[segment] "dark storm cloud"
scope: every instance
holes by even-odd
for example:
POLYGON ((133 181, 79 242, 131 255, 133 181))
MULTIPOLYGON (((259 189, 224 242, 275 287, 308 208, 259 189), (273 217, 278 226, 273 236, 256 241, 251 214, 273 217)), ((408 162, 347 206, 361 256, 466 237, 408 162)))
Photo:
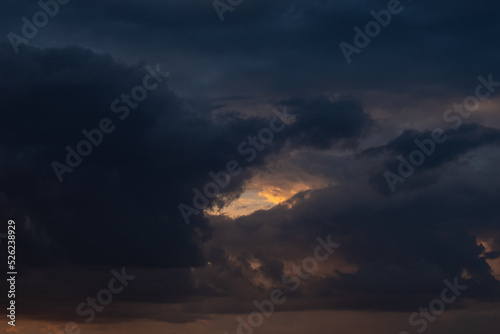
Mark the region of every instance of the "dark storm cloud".
MULTIPOLYGON (((402 92, 411 89, 415 95, 447 94, 450 86, 455 91, 468 92, 470 82, 479 74, 492 72, 500 52, 497 45, 491 42, 498 39, 500 28, 496 21, 500 10, 494 1, 483 1, 480 6, 472 1, 442 1, 437 4, 431 1, 401 2, 404 9, 360 55, 356 55, 352 65, 347 65, 338 44, 342 41, 352 42, 355 26, 362 27, 372 19, 369 11, 385 9, 388 1, 362 1, 342 2, 320 1, 245 1, 232 12, 226 13, 226 20, 221 23, 210 1, 148 1, 147 5, 136 0, 99 2, 95 1, 79 2, 71 1, 32 42, 38 45, 78 44, 108 52, 120 51, 124 58, 143 59, 146 53, 151 61, 167 60, 185 83, 182 88, 203 89, 212 96, 221 87, 229 95, 244 91, 261 94, 268 92, 293 94, 298 90, 312 93, 336 90, 342 92, 378 89, 402 92), (196 74, 206 76, 216 73, 204 83, 196 79, 196 74)), ((29 16, 34 10, 32 1, 7 1, 2 4, 15 9, 15 14, 6 16, 1 27, 5 33, 20 30, 22 15, 29 16)))
MULTIPOLYGON (((233 119, 228 123, 218 125, 212 122, 207 109, 176 97, 171 91, 159 88, 122 122, 110 109, 111 102, 122 93, 129 93, 132 87, 142 83, 144 64, 126 67, 115 62, 111 57, 76 48, 40 50, 28 48, 18 56, 11 55, 4 47, 1 64, 4 77, 1 94, 4 110, 1 121, 5 129, 0 135, 3 159, 2 189, 23 220, 29 216, 30 228, 48 236, 52 249, 77 262, 90 264, 124 262, 133 265, 185 266, 202 264, 201 258, 191 238, 192 231, 183 224, 177 209, 178 203, 190 198, 192 188, 203 185, 210 170, 216 170, 238 155, 237 147, 244 134, 254 135, 270 122, 263 119, 233 119), (116 131, 105 137, 103 143, 70 174, 64 174, 64 182, 59 185, 51 167, 53 159, 64 163, 66 144, 73 147, 84 138, 80 130, 95 128, 103 116, 114 120, 116 131), (84 240, 94 240, 92 247, 84 240)), ((322 102, 298 113, 298 122, 292 126, 291 136, 320 149, 333 139, 356 138, 369 120, 363 109, 353 102, 322 102)), ((201 217, 195 225, 201 227, 204 235, 209 235, 209 228, 201 217)), ((237 192, 241 185, 241 178, 228 187, 227 192, 237 192)), ((271 151, 265 150, 253 165, 258 166, 271 151)), ((287 136, 282 136, 277 144, 285 142, 287 136)))
MULTIPOLYGON (((373 131, 374 116, 366 111, 380 106, 361 104, 368 98, 380 99, 374 104, 391 105, 387 114, 405 113, 405 109, 424 100, 443 100, 472 93, 477 75, 491 73, 498 65, 499 7, 495 1, 401 1, 405 8, 348 66, 338 46, 341 41, 352 42, 353 28, 371 21, 370 11, 384 9, 388 1, 246 0, 220 23, 211 1, 150 0, 72 1, 16 55, 10 45, 0 45, 0 95, 2 102, 0 141, 0 209, 2 221, 13 217, 18 223, 19 257, 27 275, 20 280, 24 314, 41 318, 72 320, 77 303, 105 287, 111 268, 126 265, 137 278, 120 300, 133 303, 132 309, 111 310, 112 321, 123 321, 123 315, 182 322, 204 317, 195 311, 227 313, 250 310, 256 296, 267 298, 267 290, 258 280, 264 278, 278 284, 285 264, 311 255, 311 243, 319 236, 330 235, 343 245, 336 255, 344 262, 359 268, 358 272, 333 271, 321 278, 311 278, 301 291, 292 294, 282 310, 317 308, 386 310, 411 310, 431 300, 441 290, 443 280, 467 272, 469 288, 465 296, 480 301, 497 300, 500 292, 486 260, 498 258, 500 243, 498 235, 498 162, 494 156, 500 137, 498 130, 471 123, 446 134, 448 138, 404 186, 408 189, 388 198, 379 193, 388 189, 382 173, 395 167, 394 157, 411 153, 415 140, 429 136, 428 132, 409 130, 385 144, 358 153, 357 147, 369 130, 373 131), (179 203, 192 203, 193 189, 209 182, 208 172, 222 170, 228 160, 241 159, 237 144, 269 125, 268 119, 234 113, 212 114, 238 99, 251 100, 261 96, 282 108, 287 106, 296 119, 224 190, 224 199, 210 204, 224 205, 237 197, 253 175, 288 153, 306 149, 311 152, 296 156, 290 168, 298 167, 320 175, 337 186, 300 193, 287 203, 234 220, 222 217, 210 221, 202 215, 192 216, 188 227, 177 209, 179 203), (74 147, 82 138, 81 129, 93 129, 104 116, 112 119, 117 129, 60 184, 51 167, 52 160, 64 161, 66 144, 74 147), (159 61, 183 94, 174 93, 166 83, 155 91, 123 122, 109 109, 112 101, 142 82, 147 64, 153 66, 159 61), (185 314, 152 315, 151 309, 133 308, 140 303, 193 303, 185 314), (489 253, 476 241, 475 231, 497 235, 489 253), (210 298, 224 300, 217 305, 199 306, 210 298), (327 149, 346 155, 317 157, 327 149), (391 94, 404 97, 396 101, 380 101, 391 94), (262 267, 252 268, 249 261, 258 259, 262 267), (345 94, 356 98, 331 99, 345 94), (32 46, 57 47, 38 50, 32 46)), ((39 8, 33 0, 4 0, 0 6, 0 28, 5 38, 8 32, 20 33, 23 15, 29 17, 39 8)), ((401 127, 418 123, 435 110, 425 109, 410 115, 401 127)))
MULTIPOLYGON (((17 251, 25 266, 65 266, 69 263, 90 266, 101 265, 100 269, 88 269, 103 278, 111 267, 125 265, 129 268, 146 267, 163 268, 204 266, 206 258, 200 247, 211 235, 211 229, 203 216, 192 217, 192 224, 187 227, 178 209, 178 203, 191 201, 194 187, 202 187, 209 179, 208 172, 221 170, 227 161, 240 158, 237 148, 239 143, 269 125, 269 119, 232 117, 222 122, 212 120, 210 110, 200 101, 181 99, 172 92, 165 83, 154 91, 123 121, 110 108, 111 103, 123 93, 129 94, 132 88, 141 84, 146 72, 144 63, 128 66, 118 63, 110 56, 75 47, 44 50, 27 47, 16 56, 4 44, 0 56, 0 95, 4 111, 0 117, 3 130, 0 134, 2 217, 15 219, 19 225, 18 236, 25 244, 17 251), (117 130, 103 137, 103 142, 71 172, 63 175, 64 181, 60 184, 50 164, 55 160, 65 164, 66 145, 76 148, 77 143, 85 138, 81 131, 95 129, 103 117, 110 118, 117 130)), ((295 100, 292 112, 296 109, 298 121, 289 127, 290 143, 285 132, 251 164, 253 168, 264 165, 267 156, 278 153, 284 145, 291 149, 305 145, 321 150, 343 140, 355 141, 370 123, 370 118, 358 103, 346 101, 329 101, 321 99, 305 103, 295 100)), ((160 289, 164 293, 158 295, 154 291, 132 294, 134 301, 165 302, 177 293, 183 298, 195 294, 219 294, 216 286, 201 286, 197 291, 187 272, 169 278, 171 286, 186 286, 179 290, 160 289)), ((74 294, 55 290, 62 282, 39 289, 38 285, 20 296, 39 296, 41 300, 48 293, 72 303, 74 294)), ((252 173, 250 168, 224 190, 228 199, 237 196, 252 173)), ((81 282, 82 275, 68 270, 61 276, 64 281, 81 282)), ((266 262, 270 276, 278 270, 274 262, 266 262)))
MULTIPOLYGON (((367 185, 359 185, 354 188, 349 184, 309 192, 308 196, 298 196, 292 209, 284 205, 236 219, 235 224, 216 224, 219 231, 217 238, 219 243, 223 241, 234 252, 252 252, 249 246, 241 247, 242 239, 259 240, 259 246, 253 249, 254 254, 266 253, 264 265, 258 270, 272 278, 275 286, 281 286, 281 279, 278 274, 269 275, 268 263, 273 263, 272 267, 279 271, 280 263, 291 260, 298 264, 302 258, 312 255, 311 242, 318 236, 332 235, 332 240, 342 244, 335 256, 360 268, 354 273, 331 270, 326 278, 310 278, 299 294, 289 293, 290 298, 302 300, 300 304, 289 304, 290 309, 312 308, 359 309, 409 311, 428 302, 443 289, 443 281, 467 273, 469 279, 462 279, 469 287, 464 296, 471 299, 487 301, 500 299, 500 283, 494 278, 486 259, 490 257, 482 246, 478 245, 474 232, 493 230, 498 235, 497 217, 500 213, 495 203, 500 199, 498 192, 487 192, 484 185, 472 182, 463 183, 453 175, 450 180, 443 180, 432 189, 423 189, 408 195, 400 194, 391 200, 380 196, 367 185), (306 296, 316 301, 311 304, 301 298, 306 296), (230 235, 233 240, 227 240, 225 234, 230 235), (250 226, 258 228, 250 230, 250 226)), ((488 181, 498 184, 499 180, 495 178, 488 181)))
MULTIPOLYGON (((404 184, 398 187, 404 189, 411 190, 417 187, 424 187, 435 182, 443 170, 445 164, 456 161, 459 157, 471 151, 484 146, 494 149, 500 142, 500 130, 485 127, 472 123, 458 127, 456 130, 451 129, 447 130, 440 138, 447 138, 443 143, 434 143, 435 147, 434 153, 425 156, 425 161, 421 166, 415 167, 415 173, 405 180, 404 184)), ((383 166, 374 168, 370 173, 370 182, 383 193, 389 194, 390 190, 384 175, 387 171, 398 174, 398 168, 401 163, 396 157, 401 156, 407 160, 412 152, 423 149, 415 143, 424 143, 428 150, 430 146, 428 143, 433 138, 432 131, 421 132, 413 130, 407 130, 400 135, 383 146, 367 149, 361 155, 365 157, 377 158, 384 157, 385 160, 383 166)))
POLYGON ((296 116, 296 123, 293 125, 288 137, 293 146, 297 148, 304 147, 309 147, 326 149, 331 147, 333 140, 345 139, 345 145, 350 146, 355 146, 373 123, 370 117, 365 111, 359 102, 347 99, 338 101, 331 101, 325 98, 321 97, 313 100, 295 99, 284 102, 284 106, 290 106, 296 116))
POLYGON ((282 276, 284 267, 283 262, 280 261, 276 259, 270 258, 269 258, 263 254, 259 253, 258 253, 254 256, 261 262, 262 266, 258 269, 263 273, 270 278, 274 280, 280 280, 282 276))
MULTIPOLYGON (((191 238, 191 232, 176 222, 176 217, 169 213, 169 206, 182 192, 179 188, 179 165, 172 163, 170 159, 182 159, 181 150, 168 138, 161 138, 154 122, 175 123, 181 119, 179 102, 167 90, 161 98, 152 95, 137 113, 122 123, 116 123, 117 118, 109 108, 111 102, 122 93, 129 93, 131 88, 141 83, 144 73, 142 64, 129 69, 114 62, 111 57, 76 48, 46 51, 27 49, 23 54, 14 57, 2 51, 2 71, 5 79, 2 84, 5 112, 1 115, 5 129, 1 136, 3 158, 2 189, 11 202, 15 214, 22 221, 31 220, 26 230, 34 229, 47 235, 49 244, 32 253, 43 257, 44 251, 53 252, 55 258, 62 256, 79 263, 111 263, 116 262, 146 265, 200 265, 202 261, 191 238), (66 181, 59 185, 50 166, 53 160, 64 161, 66 144, 74 147, 82 138, 81 130, 95 128, 102 117, 114 118, 118 130, 105 138, 103 143, 71 174, 64 175, 66 181), (150 253, 143 248, 147 243, 154 244, 154 251, 150 253), (148 234, 151 229, 157 229, 156 239, 148 234), (96 244, 88 244, 86 240, 93 240, 96 244)), ((200 225, 207 234, 206 224, 200 220, 200 225)))

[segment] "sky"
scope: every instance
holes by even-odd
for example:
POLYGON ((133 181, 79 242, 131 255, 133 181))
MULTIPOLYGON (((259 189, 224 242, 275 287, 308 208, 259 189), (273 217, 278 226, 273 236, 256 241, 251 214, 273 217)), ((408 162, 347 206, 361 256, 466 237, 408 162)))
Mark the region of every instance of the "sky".
POLYGON ((278 334, 329 333, 354 334, 472 333, 497 334, 500 327, 500 153, 500 45, 500 7, 496 1, 364 0, 103 0, 1 0, 0 9, 0 244, 4 283, 1 287, 2 330, 10 334, 128 334, 137 333, 278 334))

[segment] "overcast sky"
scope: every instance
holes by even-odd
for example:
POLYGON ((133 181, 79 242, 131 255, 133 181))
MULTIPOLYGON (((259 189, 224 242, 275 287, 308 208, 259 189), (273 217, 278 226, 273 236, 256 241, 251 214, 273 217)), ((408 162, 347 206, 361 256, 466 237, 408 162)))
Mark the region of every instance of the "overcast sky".
MULTIPOLYGON (((74 333, 104 334, 113 333, 238 333, 239 320, 258 310, 254 302, 269 300, 273 290, 279 288, 285 298, 256 328, 243 329, 243 334, 364 333, 497 334, 500 327, 500 153, 500 44, 500 7, 496 1, 364 0, 218 0, 84 0, 2 0, 0 7, 0 233, 7 233, 8 219, 16 222, 16 327, 6 324, 7 285, 2 284, 2 316, 6 330, 16 333, 71 334, 64 326, 74 322, 74 333), (110 280, 124 287, 111 293, 112 301, 91 311, 86 298, 96 298, 103 289, 113 290, 110 280), (414 315, 441 303, 446 311, 414 315), (308 274, 292 269, 314 263, 308 274), (457 290, 453 302, 443 302, 457 290)), ((7 240, 2 239, 2 267, 7 268, 7 240)))

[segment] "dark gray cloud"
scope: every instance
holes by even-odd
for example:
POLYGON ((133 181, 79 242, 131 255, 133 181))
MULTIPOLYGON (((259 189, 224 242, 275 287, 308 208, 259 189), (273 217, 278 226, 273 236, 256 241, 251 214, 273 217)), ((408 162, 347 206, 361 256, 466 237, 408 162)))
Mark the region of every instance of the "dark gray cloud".
POLYGON ((385 175, 386 171, 397 175, 402 160, 396 158, 401 156, 408 161, 412 152, 419 151, 425 153, 422 149, 424 145, 430 154, 425 154, 425 160, 423 164, 415 167, 415 172, 405 180, 404 184, 400 184, 398 188, 409 190, 430 185, 446 170, 446 163, 454 162, 466 153, 485 146, 494 149, 500 142, 500 130, 485 127, 472 123, 461 126, 455 130, 451 129, 444 131, 440 137, 443 143, 435 142, 432 131, 423 132, 412 130, 408 130, 382 147, 369 148, 363 152, 362 157, 378 157, 383 156, 385 160, 382 166, 373 168, 370 172, 370 182, 383 193, 391 194, 385 175), (429 144, 431 140, 433 144, 429 144))
MULTIPOLYGON (((388 1, 264 0, 244 1, 220 22, 211 1, 71 1, 16 54, 6 38, 9 32, 20 34, 23 15, 30 19, 39 8, 35 0, 4 0, 0 6, 0 28, 4 39, 0 47, 0 219, 18 221, 18 255, 27 275, 20 280, 25 315, 42 319, 73 320, 75 305, 104 287, 111 269, 127 265, 138 278, 126 293, 117 297, 122 303, 98 321, 117 322, 134 317, 181 323, 208 318, 207 313, 231 313, 251 311, 254 298, 267 298, 270 283, 283 287, 279 277, 288 264, 310 255, 316 237, 330 235, 343 245, 330 264, 290 296, 282 310, 331 309, 410 311, 429 302, 442 287, 443 279, 463 275, 470 287, 464 296, 475 302, 497 301, 500 294, 496 274, 490 266, 500 252, 498 217, 498 145, 500 137, 496 97, 482 103, 466 124, 444 133, 448 138, 392 195, 384 178, 384 171, 397 171, 399 154, 406 157, 415 149, 415 141, 430 137, 428 129, 440 125, 444 109, 474 92, 478 75, 488 75, 497 69, 500 7, 493 1, 400 1, 404 9, 348 66, 338 45, 341 41, 352 43, 355 25, 362 28, 372 18, 369 11, 385 9, 388 1), (208 172, 223 170, 228 160, 238 160, 244 168, 209 206, 224 207, 239 197, 257 176, 268 172, 278 182, 296 171, 304 184, 311 176, 323 180, 324 188, 300 192, 284 204, 235 219, 194 214, 188 227, 178 209, 179 203, 192 204, 193 188, 202 188, 210 179, 208 172), (117 128, 60 184, 50 165, 54 160, 64 162, 66 144, 74 147, 84 138, 81 131, 96 128, 102 118, 109 118, 117 128), (112 101, 143 82, 146 67, 157 65, 172 75, 123 121, 111 109, 112 101), (269 106, 286 107, 295 120, 249 163, 238 152, 238 144, 266 128, 274 115, 269 106), (487 234, 489 251, 479 243, 487 234), (152 310, 165 306, 165 315, 152 310)), ((453 308, 467 307, 459 301, 453 308)))
MULTIPOLYGON (((295 94, 299 91, 311 93, 331 91, 392 90, 402 93, 409 90, 422 96, 447 93, 447 86, 463 93, 468 92, 470 81, 480 74, 489 73, 495 68, 498 48, 491 42, 498 37, 498 6, 492 1, 485 2, 480 6, 471 1, 443 1, 437 4, 430 1, 402 2, 404 9, 369 45, 348 67, 338 45, 341 41, 352 42, 355 26, 362 26, 372 19, 369 11, 385 9, 387 1, 347 1, 333 3, 329 1, 262 1, 244 2, 233 11, 226 13, 226 21, 220 22, 211 2, 197 1, 182 3, 175 1, 149 1, 147 5, 134 0, 124 2, 108 1, 71 2, 33 39, 32 44, 52 46, 76 44, 102 51, 122 54, 124 58, 139 60, 146 56, 148 61, 168 63, 179 80, 176 84, 185 89, 203 90, 211 96, 225 94, 239 94, 243 91, 254 93, 278 93, 295 94)), ((6 1, 2 5, 10 9, 1 27, 4 32, 20 30, 22 16, 32 14, 36 8, 31 1, 6 1)))
MULTIPOLYGON (((109 55, 99 55, 83 49, 40 50, 28 48, 18 57, 3 49, 2 72, 6 75, 1 85, 5 111, 1 120, 5 129, 0 136, 3 153, 3 191, 22 219, 30 219, 30 227, 46 233, 54 250, 77 262, 91 264, 119 262, 134 265, 170 266, 199 265, 201 259, 191 238, 193 231, 184 224, 176 206, 181 202, 189 203, 193 195, 191 188, 202 187, 207 180, 209 171, 219 171, 231 158, 239 160, 237 146, 247 135, 255 135, 268 124, 268 120, 257 118, 243 120, 235 118, 223 124, 212 123, 210 111, 195 102, 183 101, 165 87, 160 87, 122 122, 110 108, 111 102, 143 81, 145 63, 129 67, 118 64, 109 55), (65 181, 59 184, 50 164, 55 160, 63 163, 67 154, 64 148, 68 145, 74 148, 84 138, 80 130, 96 128, 103 117, 109 117, 116 127, 115 132, 105 136, 103 143, 72 172, 63 175, 65 181), (93 248, 84 244, 89 239, 97 241, 93 248), (154 246, 155 250, 151 255, 144 245, 154 246)), ((292 146, 307 144, 321 149, 332 140, 357 137, 370 119, 355 102, 322 102, 325 109, 312 105, 313 110, 298 111, 298 120, 290 130, 292 146)), ((201 215, 193 226, 202 228, 202 239, 211 233, 201 215)), ((273 150, 264 150, 252 164, 258 167, 273 150)), ((225 190, 230 193, 242 188, 241 177, 225 190)), ((288 139, 285 134, 274 142, 278 147, 288 139)))
MULTIPOLYGON (((178 209, 178 203, 191 203, 195 186, 201 188, 209 180, 208 172, 221 170, 229 160, 236 159, 254 169, 265 164, 267 156, 277 153, 285 146, 291 149, 306 146, 318 149, 329 148, 335 141, 356 140, 370 122, 370 118, 356 102, 319 100, 306 103, 296 100, 291 107, 298 119, 283 136, 277 139, 249 165, 238 153, 239 143, 269 125, 269 119, 231 117, 222 122, 213 121, 210 109, 203 106, 203 101, 181 99, 168 88, 168 82, 158 88, 123 120, 109 107, 115 99, 143 82, 146 64, 140 63, 130 66, 118 63, 110 56, 75 47, 42 50, 27 46, 20 55, 13 55, 5 44, 1 54, 0 70, 4 75, 1 87, 4 111, 1 117, 2 127, 0 142, 2 160, 0 181, 3 198, 2 219, 13 218, 19 223, 18 238, 26 243, 18 252, 25 266, 106 266, 101 268, 120 266, 158 268, 199 267, 207 262, 199 246, 211 238, 212 231, 203 215, 193 216, 190 225, 186 225, 178 209), (84 137, 81 131, 95 129, 103 118, 110 118, 117 130, 104 136, 102 143, 71 172, 63 174, 64 181, 60 183, 51 165, 54 160, 65 164, 67 144, 74 149, 84 137)), ((241 192, 253 169, 249 169, 233 181, 222 193, 233 199, 241 192)), ((159 296, 154 293, 137 294, 134 301, 166 301, 176 289, 159 296)), ((195 288, 184 275, 171 279, 174 285, 186 285, 185 296, 195 293, 195 288)), ((26 296, 43 298, 43 294, 54 293, 53 288, 40 291, 27 289, 26 296)), ((65 280, 74 279, 74 274, 65 271, 65 280)), ((270 275, 277 264, 268 263, 270 275)), ((72 301, 73 293, 66 296, 72 301)))
MULTIPOLYGON (((233 252, 248 253, 251 246, 243 245, 243 239, 260 240, 254 251, 258 259, 262 251, 266 253, 261 270, 263 274, 272 277, 275 285, 280 286, 282 278, 277 275, 269 275, 271 262, 273 268, 280 269, 280 264, 291 260, 299 264, 303 258, 313 255, 312 241, 317 237, 331 235, 333 240, 342 244, 334 256, 358 267, 355 273, 331 270, 327 278, 310 278, 298 293, 287 292, 292 299, 306 295, 310 298, 315 295, 318 303, 303 307, 319 308, 409 311, 421 305, 432 296, 438 294, 443 289, 443 280, 462 276, 465 271, 468 278, 463 280, 469 287, 465 297, 485 301, 498 300, 500 296, 500 286, 485 259, 491 258, 482 246, 477 244, 475 232, 493 230, 498 236, 497 223, 498 210, 492 206, 498 199, 498 193, 485 194, 484 189, 476 184, 449 184, 444 180, 432 189, 424 189, 410 195, 401 194, 389 200, 380 196, 367 185, 353 189, 351 184, 313 191, 306 196, 296 196, 292 209, 283 204, 267 211, 239 218, 233 224, 219 223, 214 225, 223 232, 217 234, 216 240, 226 245, 233 252), (320 302, 321 297, 332 297, 320 302)), ((297 304, 291 309, 301 309, 297 304)))

